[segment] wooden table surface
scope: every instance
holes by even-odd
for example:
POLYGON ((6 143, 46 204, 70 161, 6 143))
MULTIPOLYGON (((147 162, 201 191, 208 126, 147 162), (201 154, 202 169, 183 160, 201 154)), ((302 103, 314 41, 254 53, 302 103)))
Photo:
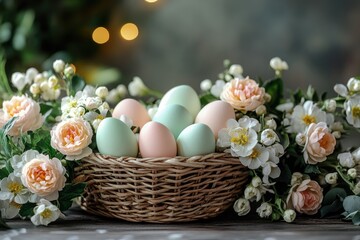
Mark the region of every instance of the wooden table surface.
POLYGON ((30 221, 17 219, 8 221, 12 229, 0 232, 0 240, 26 239, 33 240, 45 239, 50 240, 64 239, 65 240, 90 240, 94 239, 133 240, 138 239, 145 240, 159 240, 164 239, 169 240, 192 239, 196 240, 219 239, 223 240, 230 239, 247 239, 278 240, 287 239, 296 240, 300 239, 315 240, 313 239, 336 240, 343 239, 360 240, 360 226, 354 226, 348 222, 344 222, 338 219, 305 219, 301 218, 291 224, 283 222, 270 222, 272 221, 245 217, 239 217, 229 211, 213 219, 195 222, 186 223, 164 224, 132 223, 120 220, 99 217, 86 213, 78 207, 74 207, 66 212, 68 216, 63 220, 59 220, 46 227, 42 226, 34 227, 30 221))

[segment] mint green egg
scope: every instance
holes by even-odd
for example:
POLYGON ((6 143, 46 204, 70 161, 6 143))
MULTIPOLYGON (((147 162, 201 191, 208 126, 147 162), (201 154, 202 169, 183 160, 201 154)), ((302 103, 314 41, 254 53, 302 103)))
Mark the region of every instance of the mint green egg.
POLYGON ((99 125, 96 134, 96 141, 98 149, 101 154, 114 156, 115 157, 127 156, 128 157, 136 157, 138 154, 138 146, 137 141, 135 135, 127 125, 120 120, 115 118, 104 118, 99 125))
POLYGON ((163 97, 160 102, 158 110, 160 111, 166 106, 174 104, 182 105, 184 107, 189 111, 192 116, 193 120, 194 122, 194 120, 201 108, 201 106, 199 98, 195 90, 189 86, 187 85, 180 85, 169 90, 163 97))
POLYGON ((191 114, 190 113, 186 108, 181 105, 175 104, 171 105, 166 106, 157 112, 153 118, 153 121, 161 123, 167 127, 176 139, 178 137, 182 130, 193 123, 193 119, 191 114))
POLYGON ((184 129, 180 134, 177 139, 178 156, 182 156, 189 157, 193 156, 204 155, 215 152, 215 137, 211 129, 206 125, 201 123, 197 123, 189 126, 184 129))

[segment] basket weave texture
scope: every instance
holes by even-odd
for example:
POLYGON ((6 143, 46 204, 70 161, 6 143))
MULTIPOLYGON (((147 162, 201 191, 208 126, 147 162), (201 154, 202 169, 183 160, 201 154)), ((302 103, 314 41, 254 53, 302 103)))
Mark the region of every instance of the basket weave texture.
POLYGON ((191 157, 159 158, 140 158, 124 157, 116 158, 95 153, 86 158, 82 159, 82 163, 76 170, 77 176, 84 179, 88 183, 83 196, 80 201, 81 207, 87 211, 101 216, 112 217, 134 222, 151 222, 158 223, 191 221, 215 217, 232 205, 246 182, 248 175, 247 169, 240 163, 239 159, 224 153, 214 153, 202 156, 191 157))

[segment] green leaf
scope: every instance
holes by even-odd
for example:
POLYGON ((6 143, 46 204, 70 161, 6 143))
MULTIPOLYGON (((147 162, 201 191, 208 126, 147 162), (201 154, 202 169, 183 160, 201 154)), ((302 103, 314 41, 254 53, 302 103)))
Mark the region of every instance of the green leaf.
POLYGON ((344 189, 340 188, 333 188, 327 192, 324 197, 323 203, 322 203, 325 207, 325 205, 329 205, 331 204, 338 199, 340 200, 341 199, 345 198, 347 195, 346 191, 344 189))
POLYGON ((5 220, 0 217, 0 229, 4 230, 8 229, 12 229, 5 223, 7 222, 3 221, 5 220))
POLYGON ((348 196, 344 199, 343 204, 344 209, 347 213, 351 213, 360 210, 360 196, 353 195, 349 195, 351 196, 348 196))
POLYGON ((36 203, 31 203, 30 202, 23 204, 21 207, 20 212, 19 210, 19 215, 22 217, 30 217, 34 215, 34 208, 36 207, 36 203))
POLYGON ((342 210, 343 209, 342 204, 340 200, 341 199, 336 199, 336 200, 332 202, 332 203, 328 205, 324 205, 320 210, 320 217, 322 218, 331 214, 332 213, 336 213, 342 210))
POLYGON ((218 98, 217 98, 213 95, 210 93, 206 93, 208 94, 205 94, 201 96, 200 97, 201 106, 205 106, 207 104, 216 100, 218 100, 218 98))
POLYGON ((10 158, 12 155, 12 151, 8 140, 9 140, 8 132, 9 132, 15 123, 17 118, 16 117, 12 117, 0 130, 0 150, 2 150, 6 158, 10 158))
POLYGON ((359 226, 360 226, 360 211, 356 211, 358 212, 353 216, 352 221, 354 225, 359 226))
POLYGON ((8 176, 9 175, 9 171, 5 168, 7 167, 4 167, 0 169, 0 179, 2 179, 8 176))
POLYGON ((69 184, 65 185, 65 186, 61 192, 59 192, 59 196, 58 201, 60 205, 59 209, 62 211, 64 211, 71 207, 72 201, 73 199, 78 197, 82 195, 86 186, 86 183, 79 183, 77 184, 69 184))
POLYGON ((76 92, 83 90, 83 88, 84 88, 86 84, 84 80, 80 77, 77 75, 75 75, 71 80, 70 84, 69 88, 70 86, 70 95, 73 96, 77 93, 76 92))
POLYGON ((274 78, 276 79, 272 79, 265 82, 263 86, 265 89, 266 93, 270 94, 271 96, 271 101, 267 104, 271 107, 275 107, 280 104, 281 101, 283 97, 283 82, 281 78, 274 78))
POLYGON ((320 174, 321 172, 318 167, 319 166, 311 165, 307 165, 305 168, 304 173, 309 174, 320 174))

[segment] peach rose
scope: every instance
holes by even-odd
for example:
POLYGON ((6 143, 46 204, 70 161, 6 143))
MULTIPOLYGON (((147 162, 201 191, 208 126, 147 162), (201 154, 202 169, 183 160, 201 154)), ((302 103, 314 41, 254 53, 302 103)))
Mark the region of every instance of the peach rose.
POLYGON ((56 158, 51 159, 47 156, 39 154, 37 156, 25 164, 22 169, 21 176, 21 180, 24 185, 33 193, 50 201, 58 199, 58 192, 62 190, 65 185, 66 180, 65 175, 66 170, 62 165, 60 160, 56 158))
POLYGON ((308 215, 313 215, 317 213, 321 206, 323 198, 322 188, 320 186, 317 182, 309 179, 305 179, 299 184, 295 184, 291 189, 289 194, 287 198, 287 207, 291 209, 295 209, 298 213, 304 213, 308 215))
POLYGON ((306 142, 304 148, 304 158, 306 163, 311 164, 317 164, 318 162, 322 162, 326 160, 328 155, 332 154, 335 148, 336 140, 334 136, 330 133, 326 123, 322 122, 315 124, 316 123, 311 123, 306 133, 306 142))
POLYGON ((67 155, 65 159, 72 160, 77 160, 89 155, 92 153, 92 150, 88 147, 92 140, 93 133, 90 124, 86 121, 80 118, 68 118, 53 127, 51 131, 51 146, 61 152, 62 154, 67 155))
POLYGON ((236 78, 227 83, 224 88, 220 96, 221 100, 225 101, 232 105, 232 107, 239 110, 244 112, 249 111, 253 111, 259 106, 265 103, 265 98, 264 100, 265 92, 265 88, 259 87, 257 83, 253 80, 248 78, 242 79, 236 78))
POLYGON ((40 112, 40 108, 39 104, 30 98, 24 96, 14 96, 8 101, 3 101, 3 108, 0 112, 0 128, 13 117, 18 117, 12 128, 9 132, 9 135, 14 136, 18 136, 22 133, 29 131, 33 131, 41 127, 44 121, 44 119, 40 112))

